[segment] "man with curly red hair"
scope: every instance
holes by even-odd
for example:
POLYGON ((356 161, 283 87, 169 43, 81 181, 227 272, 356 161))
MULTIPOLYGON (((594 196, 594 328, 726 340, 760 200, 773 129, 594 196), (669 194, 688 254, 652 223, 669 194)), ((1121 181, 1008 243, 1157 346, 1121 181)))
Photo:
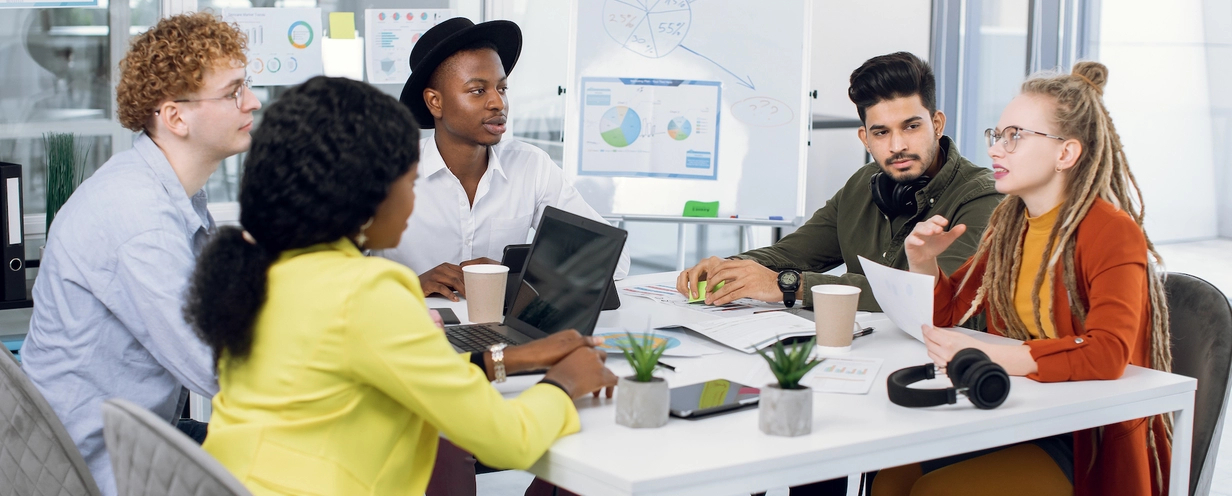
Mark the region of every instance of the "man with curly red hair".
MULTIPOLYGON (((262 105, 248 89, 245 35, 207 12, 169 17, 135 38, 126 57, 120 62, 121 78, 117 88, 117 113, 121 125, 136 132, 132 148, 115 155, 79 188, 58 213, 48 233, 45 252, 33 292, 35 304, 29 334, 22 350, 25 371, 59 416, 84 457, 104 496, 117 493, 103 437, 101 402, 116 397, 132 401, 173 422, 179 418, 189 389, 210 398, 218 389, 212 354, 182 317, 183 298, 197 255, 215 230, 203 187, 223 159, 249 149, 253 114, 262 105)), ((205 429, 200 424, 184 431, 203 441, 205 429)))

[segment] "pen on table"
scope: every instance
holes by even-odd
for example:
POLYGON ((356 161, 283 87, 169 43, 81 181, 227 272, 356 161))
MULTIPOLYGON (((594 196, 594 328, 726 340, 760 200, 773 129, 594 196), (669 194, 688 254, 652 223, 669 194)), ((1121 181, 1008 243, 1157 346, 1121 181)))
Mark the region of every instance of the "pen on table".
POLYGON ((874 328, 870 327, 862 328, 859 332, 853 334, 853 339, 859 337, 866 336, 874 332, 874 328))
POLYGON ((665 363, 661 361, 657 361, 657 365, 665 368, 672 371, 674 371, 677 369, 673 366, 665 363))
POLYGON ((787 308, 783 308, 781 309, 774 309, 766 310, 754 311, 753 314, 759 314, 763 313, 772 312, 784 311, 788 310, 787 308))

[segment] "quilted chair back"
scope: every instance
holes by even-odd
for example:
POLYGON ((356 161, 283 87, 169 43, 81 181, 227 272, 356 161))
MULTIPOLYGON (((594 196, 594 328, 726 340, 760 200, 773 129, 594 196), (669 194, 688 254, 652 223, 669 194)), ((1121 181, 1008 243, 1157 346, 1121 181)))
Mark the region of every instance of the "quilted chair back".
POLYGON ((220 464, 191 439, 166 421, 143 408, 125 400, 114 398, 105 402, 103 406, 105 440, 113 467, 119 494, 123 496, 153 496, 157 495, 212 496, 250 495, 249 491, 220 464))
POLYGON ((0 496, 45 496, 100 495, 99 490, 83 458, 59 419, 40 392, 35 388, 6 347, 0 347, 0 388, 0 496))
POLYGON ((1191 458, 1190 495, 1205 495, 1209 493, 1215 474, 1215 461, 1219 452, 1229 389, 1232 384, 1229 377, 1232 366, 1232 309, 1226 296, 1208 281, 1183 273, 1172 272, 1167 275, 1165 286, 1170 314, 1170 324, 1172 335, 1173 373, 1198 379, 1193 422, 1193 434, 1191 458))

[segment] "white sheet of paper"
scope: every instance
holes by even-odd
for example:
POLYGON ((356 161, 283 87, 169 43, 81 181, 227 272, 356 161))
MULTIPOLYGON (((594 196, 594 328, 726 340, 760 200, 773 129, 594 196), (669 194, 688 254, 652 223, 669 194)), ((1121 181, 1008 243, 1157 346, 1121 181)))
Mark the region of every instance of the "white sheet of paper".
POLYGON ((358 37, 351 39, 340 39, 322 38, 321 43, 324 75, 331 77, 343 77, 362 82, 364 78, 363 57, 363 37, 358 37))
POLYGON ((950 327, 944 329, 960 332, 980 341, 991 344, 1000 345, 1021 345, 1022 341, 1011 338, 998 335, 987 332, 978 331, 960 327, 950 327))
POLYGON ((932 325, 933 307, 933 290, 935 282, 933 277, 892 268, 874 262, 863 257, 859 257, 862 268, 877 301, 887 316, 903 331, 923 342, 922 325, 932 325))
POLYGON ((878 376, 879 371, 884 360, 880 358, 843 357, 839 358, 826 358, 809 373, 801 383, 812 388, 814 392, 821 393, 867 394, 878 376))

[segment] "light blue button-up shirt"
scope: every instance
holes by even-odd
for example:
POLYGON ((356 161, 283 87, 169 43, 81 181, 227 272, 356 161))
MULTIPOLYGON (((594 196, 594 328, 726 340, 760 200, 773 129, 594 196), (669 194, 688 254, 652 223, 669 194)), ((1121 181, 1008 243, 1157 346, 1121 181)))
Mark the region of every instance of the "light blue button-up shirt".
POLYGON ((189 198, 163 152, 144 132, 135 138, 133 148, 112 157, 70 197, 53 221, 33 291, 34 307, 29 334, 21 351, 24 370, 62 420, 105 496, 117 493, 103 435, 102 401, 117 397, 134 402, 169 420, 178 417, 177 407, 182 386, 210 398, 218 391, 212 353, 183 319, 184 296, 197 257, 215 228, 204 189, 189 198))

